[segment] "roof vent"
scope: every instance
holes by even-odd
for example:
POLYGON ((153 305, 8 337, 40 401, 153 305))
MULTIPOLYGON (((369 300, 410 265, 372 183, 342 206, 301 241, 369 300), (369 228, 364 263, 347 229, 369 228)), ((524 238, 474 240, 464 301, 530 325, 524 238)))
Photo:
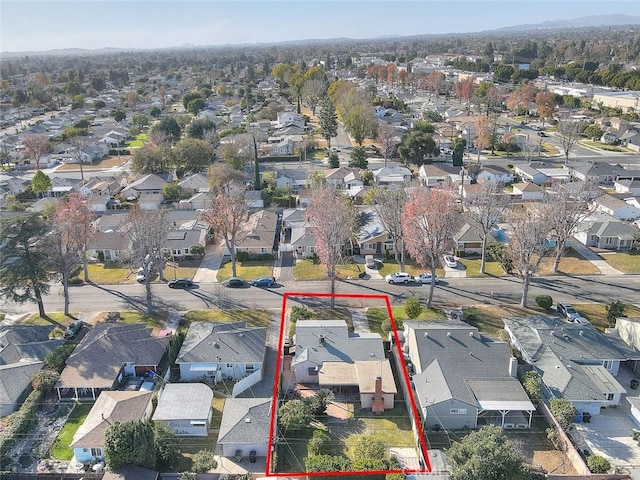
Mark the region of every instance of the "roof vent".
POLYGON ((244 333, 240 332, 239 335, 239 337, 244 337, 244 333))
POLYGON ((552 329, 550 332, 551 337, 552 336, 556 335, 555 334, 555 333, 552 329))
POLYGON ((424 337, 429 337, 429 332, 424 332, 424 337))
POLYGON ((451 332, 447 332, 447 337, 451 337, 451 332))
POLYGON ((469 334, 470 337, 474 337, 474 332, 472 331, 470 331, 469 334))
POLYGON ((325 337, 324 334, 320 334, 319 337, 319 341, 322 345, 325 341, 325 337))
POLYGON ((584 336, 584 331, 582 330, 580 330, 579 333, 580 336, 584 336))
POLYGON ((565 340, 569 340, 569 335, 565 333, 564 335, 563 333, 563 337, 565 340))
POLYGON ((250 417, 246 417, 245 419, 245 423, 251 423, 251 419, 250 417))

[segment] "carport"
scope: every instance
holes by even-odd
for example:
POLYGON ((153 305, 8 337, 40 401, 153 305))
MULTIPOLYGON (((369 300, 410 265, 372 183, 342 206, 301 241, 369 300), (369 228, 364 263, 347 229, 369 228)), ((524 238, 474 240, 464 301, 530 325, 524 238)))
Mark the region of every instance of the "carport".
POLYGON ((532 414, 535 408, 519 382, 513 378, 503 378, 499 379, 471 380, 466 381, 480 407, 477 414, 476 427, 484 417, 489 423, 495 423, 492 418, 497 418, 502 428, 531 428, 532 414))

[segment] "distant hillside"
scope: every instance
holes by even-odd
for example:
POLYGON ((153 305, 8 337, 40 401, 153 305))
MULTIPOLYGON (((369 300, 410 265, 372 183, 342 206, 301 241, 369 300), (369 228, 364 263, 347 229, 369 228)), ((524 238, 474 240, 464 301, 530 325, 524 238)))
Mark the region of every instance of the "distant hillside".
POLYGON ((549 21, 536 24, 526 24, 499 28, 491 31, 496 32, 514 32, 530 30, 570 28, 631 25, 640 25, 640 16, 617 14, 609 15, 597 15, 568 19, 549 21))

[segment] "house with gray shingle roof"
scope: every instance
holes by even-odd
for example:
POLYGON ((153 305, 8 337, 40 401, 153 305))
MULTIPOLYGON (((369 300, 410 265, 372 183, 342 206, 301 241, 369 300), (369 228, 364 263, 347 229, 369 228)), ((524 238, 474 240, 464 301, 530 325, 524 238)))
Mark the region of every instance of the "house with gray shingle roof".
POLYGON ((625 223, 605 213, 596 213, 591 215, 581 222, 574 233, 574 238, 581 243, 587 246, 613 250, 630 250, 633 245, 635 236, 638 232, 638 228, 632 224, 625 223))
POLYGON ((541 185, 545 182, 550 178, 543 172, 539 169, 545 166, 542 164, 537 164, 529 163, 531 164, 517 165, 514 166, 514 173, 519 176, 524 180, 533 183, 537 185, 541 185))
MULTIPOLYGON (((274 212, 266 210, 260 210, 248 216, 250 217, 244 222, 242 231, 237 235, 236 242, 236 252, 244 252, 258 254, 271 254, 275 251, 273 249, 276 243, 276 228, 278 220, 278 215, 274 212)), ((227 242, 223 242, 225 255, 231 255, 225 243, 227 242)))
POLYGON ((633 196, 640 195, 640 179, 629 180, 627 179, 623 180, 621 179, 614 182, 614 186, 617 193, 621 193, 626 194, 633 196))
POLYGON ((282 214, 282 221, 283 229, 280 235, 279 252, 293 252, 296 258, 308 258, 315 254, 317 240, 307 219, 306 214, 306 209, 302 208, 296 209, 285 209, 282 214))
POLYGON ((13 413, 31 390, 31 380, 34 375, 43 368, 46 356, 54 349, 65 342, 61 339, 50 340, 49 337, 54 327, 50 326, 11 325, 0 328, 0 418, 13 413))
POLYGON ((315 384, 325 388, 330 388, 337 392, 338 398, 342 395, 359 395, 362 408, 369 408, 378 413, 393 407, 397 389, 389 361, 385 356, 380 335, 373 333, 349 333, 345 320, 306 320, 297 322, 295 336, 296 352, 291 363, 297 382, 315 384))
POLYGON ((212 417, 212 411, 213 391, 204 383, 167 383, 161 391, 156 409, 151 420, 163 423, 173 430, 179 436, 207 436, 212 417))
POLYGON ((151 372, 157 372, 169 342, 169 337, 151 337, 151 329, 144 324, 102 323, 92 327, 70 355, 55 387, 59 399, 69 401, 80 400, 89 401, 96 400, 101 391, 116 389, 124 377, 142 377, 151 372))
POLYGON ((191 381, 204 378, 208 381, 216 383, 225 380, 239 380, 251 375, 255 375, 256 383, 262 379, 263 371, 263 365, 266 349, 266 327, 248 327, 246 321, 229 323, 193 322, 190 326, 175 363, 180 367, 180 378, 184 381, 191 381))
POLYGON ((458 320, 433 322, 409 321, 404 323, 404 348, 408 353, 414 373, 413 378, 417 401, 426 429, 451 429, 476 428, 489 424, 496 424, 506 428, 530 428, 531 416, 535 408, 517 378, 517 360, 512 356, 506 343, 491 339, 480 334, 477 328, 458 320))
POLYGON ((357 208, 360 216, 360 227, 356 239, 361 255, 374 254, 384 254, 386 250, 392 250, 393 246, 389 241, 389 236, 388 231, 374 206, 362 206, 357 208))
POLYGON ((603 162, 575 162, 570 165, 564 167, 572 177, 584 181, 591 180, 600 184, 612 184, 614 180, 618 179, 620 176, 624 177, 625 173, 625 169, 619 166, 603 162))
MULTIPOLYGON (((482 239, 478 227, 469 222, 465 222, 452 237, 455 243, 455 248, 459 253, 460 255, 474 253, 480 254, 482 251, 482 239)), ((491 236, 486 240, 490 241, 491 236)))
POLYGON ((523 200, 524 201, 534 201, 541 200, 543 196, 543 189, 539 186, 533 183, 525 182, 523 183, 517 183, 512 185, 512 189, 513 196, 523 200))
POLYGON ((627 203, 623 200, 608 194, 605 194, 593 200, 596 210, 610 215, 619 220, 628 221, 632 221, 640 217, 640 209, 627 203))
POLYGON ((102 391, 82 425, 77 430, 70 445, 73 450, 76 462, 94 462, 104 460, 105 454, 104 450, 105 432, 116 422, 139 421, 150 420, 153 408, 151 400, 153 392, 147 391, 102 391))
POLYGON ((266 457, 268 452, 269 434, 271 419, 271 398, 227 398, 224 404, 221 423, 218 436, 216 454, 227 457, 235 457, 238 453, 242 457, 250 457, 252 450, 257 457, 266 457))
POLYGON ((587 412, 593 415, 599 414, 602 407, 619 405, 621 396, 626 390, 616 379, 621 363, 640 359, 640 353, 625 345, 618 337, 614 338, 601 333, 590 323, 574 324, 555 318, 543 316, 523 318, 503 318, 505 329, 509 335, 512 346, 521 352, 523 360, 532 366, 542 377, 543 394, 548 398, 563 398, 573 403, 578 412, 587 412))

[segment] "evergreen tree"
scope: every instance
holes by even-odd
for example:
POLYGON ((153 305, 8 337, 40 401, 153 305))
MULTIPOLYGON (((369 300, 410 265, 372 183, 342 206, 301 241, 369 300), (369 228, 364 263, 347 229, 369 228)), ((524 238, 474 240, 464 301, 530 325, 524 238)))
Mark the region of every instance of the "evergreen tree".
POLYGON ((327 94, 322 100, 320 106, 321 106, 321 110, 319 114, 319 122, 322 135, 327 140, 327 149, 330 150, 331 138, 337 136, 338 121, 335 107, 330 97, 327 94))

